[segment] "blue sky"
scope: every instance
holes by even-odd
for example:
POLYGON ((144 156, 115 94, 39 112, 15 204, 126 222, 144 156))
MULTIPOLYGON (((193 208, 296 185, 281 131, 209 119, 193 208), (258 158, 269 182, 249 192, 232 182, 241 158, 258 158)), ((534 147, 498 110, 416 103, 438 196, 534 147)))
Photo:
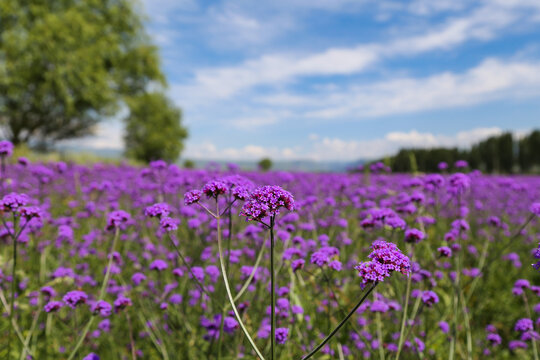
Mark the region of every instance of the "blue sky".
MULTIPOLYGON (((168 94, 183 110, 190 136, 183 157, 197 159, 255 160, 267 155, 274 159, 353 160, 360 158, 374 158, 389 154, 404 146, 466 146, 488 136, 510 129, 518 135, 540 125, 540 0, 414 0, 410 1, 362 0, 249 0, 212 1, 178 0, 143 0, 142 5, 148 15, 148 32, 160 49, 163 66, 169 85, 168 94)), ((83 140, 82 144, 96 148, 121 147, 121 123, 113 120, 102 124, 95 137, 83 140)))

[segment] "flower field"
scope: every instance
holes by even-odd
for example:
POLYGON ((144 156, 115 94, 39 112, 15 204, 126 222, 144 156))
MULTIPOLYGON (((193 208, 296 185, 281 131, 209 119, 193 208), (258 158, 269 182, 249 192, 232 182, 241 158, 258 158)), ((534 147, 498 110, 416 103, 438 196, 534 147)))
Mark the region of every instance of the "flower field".
POLYGON ((371 173, 343 174, 265 172, 243 172, 231 166, 227 169, 185 170, 157 160, 145 168, 118 165, 34 164, 22 159, 12 159, 6 151, 2 156, 0 252, 0 358, 9 359, 359 359, 538 359, 540 297, 539 274, 535 267, 540 231, 540 176, 489 176, 462 168, 461 172, 419 175, 390 174, 377 167, 371 173))

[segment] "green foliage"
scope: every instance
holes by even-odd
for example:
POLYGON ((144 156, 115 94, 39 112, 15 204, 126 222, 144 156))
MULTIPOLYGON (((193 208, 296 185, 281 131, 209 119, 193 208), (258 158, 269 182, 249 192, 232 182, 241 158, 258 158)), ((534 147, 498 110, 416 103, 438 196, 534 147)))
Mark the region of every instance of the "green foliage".
POLYGON ((183 167, 187 169, 193 169, 195 166, 195 164, 193 160, 187 159, 186 159, 183 164, 183 167))
POLYGON ((536 167, 540 167, 540 130, 535 130, 528 135, 524 137, 520 140, 518 144, 519 160, 519 165, 522 170, 527 172, 531 171, 536 167))
POLYGON ((263 171, 267 171, 271 169, 273 164, 271 159, 269 158, 263 158, 265 159, 261 159, 258 163, 258 167, 263 171))
POLYGON ((132 97, 126 100, 130 110, 130 114, 125 119, 126 124, 125 143, 127 156, 138 160, 147 162, 160 159, 171 162, 176 160, 179 156, 183 148, 183 141, 187 136, 187 131, 181 124, 181 110, 169 101, 164 94, 157 92, 152 93, 147 93, 132 97))
POLYGON ((148 85, 156 82, 165 85, 165 80, 159 68, 157 48, 151 44, 144 31, 143 20, 133 2, 129 0, 2 0, 0 4, 0 123, 8 130, 6 135, 13 143, 50 144, 58 140, 82 136, 91 133, 97 123, 104 117, 114 115, 125 96, 134 96, 144 92, 148 85))
POLYGON ((536 172, 540 167, 540 131, 535 130, 518 141, 509 132, 496 136, 490 137, 472 146, 471 150, 462 150, 455 148, 408 149, 402 149, 394 156, 385 159, 385 163, 390 162, 393 171, 400 172, 437 172, 439 162, 445 162, 451 166, 458 160, 466 160, 471 167, 490 173, 512 173, 518 170, 522 172, 536 172))

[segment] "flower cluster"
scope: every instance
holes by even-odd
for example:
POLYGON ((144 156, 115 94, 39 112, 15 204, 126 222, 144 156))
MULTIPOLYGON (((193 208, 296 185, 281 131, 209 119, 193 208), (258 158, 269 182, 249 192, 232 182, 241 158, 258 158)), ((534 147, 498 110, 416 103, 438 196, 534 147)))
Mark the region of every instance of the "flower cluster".
POLYGON ((108 214, 107 219, 107 227, 106 225, 107 230, 112 230, 121 227, 121 225, 126 224, 131 218, 130 214, 122 210, 117 210, 108 214))
POLYGON ((381 282, 386 278, 390 276, 392 272, 396 271, 408 276, 411 267, 409 258, 400 251, 395 244, 381 240, 375 240, 371 246, 372 250, 371 254, 368 257, 372 260, 370 261, 361 263, 357 266, 355 268, 362 279, 362 286, 375 282, 381 282))
POLYGON ((12 155, 14 147, 13 144, 9 141, 3 140, 5 141, 0 141, 0 156, 3 157, 8 157, 12 155))
POLYGON ((295 206, 293 196, 287 191, 278 186, 263 186, 254 190, 251 194, 249 198, 245 203, 242 209, 241 215, 246 216, 248 220, 261 221, 267 217, 273 217, 279 214, 280 208, 285 208, 290 211, 294 210, 295 206))

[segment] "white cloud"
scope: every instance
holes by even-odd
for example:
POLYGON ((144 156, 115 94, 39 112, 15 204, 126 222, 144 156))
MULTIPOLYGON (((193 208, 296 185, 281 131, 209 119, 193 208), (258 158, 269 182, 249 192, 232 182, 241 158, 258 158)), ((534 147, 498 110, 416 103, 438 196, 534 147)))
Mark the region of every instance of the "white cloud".
MULTIPOLYGON (((388 58, 393 58, 405 55, 411 56, 434 50, 449 49, 467 42, 475 40, 485 41, 495 37, 517 25, 529 24, 536 22, 535 18, 540 14, 540 2, 521 0, 513 1, 495 1, 485 2, 475 10, 466 15, 451 18, 441 25, 429 28, 418 34, 401 35, 387 42, 357 45, 352 47, 336 47, 309 54, 277 53, 263 55, 257 58, 248 59, 238 65, 199 69, 195 71, 193 82, 178 86, 181 95, 198 97, 207 101, 213 98, 228 98, 254 87, 265 85, 281 86, 302 77, 316 76, 349 75, 364 72, 369 66, 388 58)), ((235 15, 245 33, 245 27, 258 28, 257 22, 235 15)))
POLYGON ((279 120, 275 117, 247 117, 243 118, 239 118, 228 121, 231 125, 237 128, 244 130, 253 130, 258 129, 265 126, 276 124, 279 120))
POLYGON ((538 96, 540 92, 540 62, 505 62, 495 59, 488 59, 477 66, 461 74, 446 72, 423 78, 404 78, 379 82, 360 87, 356 86, 343 89, 339 92, 333 92, 332 96, 322 95, 310 101, 313 107, 320 107, 307 113, 307 118, 324 118, 329 119, 338 117, 355 119, 365 117, 372 117, 472 105, 503 99, 514 99, 522 97, 538 96))

